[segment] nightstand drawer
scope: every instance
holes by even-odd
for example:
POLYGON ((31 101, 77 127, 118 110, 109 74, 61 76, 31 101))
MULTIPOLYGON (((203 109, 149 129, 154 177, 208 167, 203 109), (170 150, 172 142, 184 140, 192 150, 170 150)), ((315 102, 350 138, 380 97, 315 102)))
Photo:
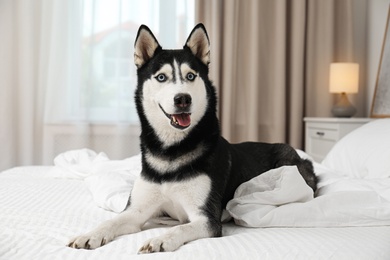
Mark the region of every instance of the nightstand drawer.
POLYGON ((310 154, 316 161, 321 162, 327 153, 328 153, 338 140, 339 136, 338 130, 329 129, 321 128, 308 128, 307 131, 306 148, 310 153, 310 154))
POLYGON ((333 130, 321 128, 309 128, 308 130, 308 134, 310 138, 314 139, 325 140, 333 141, 337 141, 339 137, 339 134, 337 130, 333 130))

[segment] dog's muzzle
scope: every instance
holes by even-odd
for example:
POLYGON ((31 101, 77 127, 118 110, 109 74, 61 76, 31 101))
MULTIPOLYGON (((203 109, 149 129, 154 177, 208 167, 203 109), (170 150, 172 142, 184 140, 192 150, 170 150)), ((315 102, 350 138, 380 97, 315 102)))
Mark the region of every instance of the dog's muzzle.
POLYGON ((190 126, 191 122, 191 113, 188 112, 192 102, 191 96, 187 94, 177 94, 174 98, 174 103, 176 110, 179 113, 169 114, 164 110, 160 104, 159 105, 160 108, 167 118, 170 119, 170 122, 173 127, 177 128, 182 130, 190 126))

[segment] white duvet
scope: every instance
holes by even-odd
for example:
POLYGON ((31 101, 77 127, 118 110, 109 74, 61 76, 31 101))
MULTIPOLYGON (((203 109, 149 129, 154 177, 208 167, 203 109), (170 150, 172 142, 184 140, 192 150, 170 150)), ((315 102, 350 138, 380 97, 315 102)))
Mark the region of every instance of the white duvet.
POLYGON ((316 171, 324 181, 319 183, 320 187, 315 198, 310 199, 299 197, 293 202, 290 198, 307 190, 307 195, 312 190, 303 187, 304 181, 296 167, 283 167, 269 172, 281 172, 281 186, 264 192, 257 182, 261 181, 262 175, 246 183, 240 186, 236 192, 235 197, 227 206, 228 210, 235 219, 237 224, 249 227, 322 227, 390 225, 390 179, 374 179, 368 180, 334 177, 331 172, 323 171, 317 164, 316 171), (291 174, 301 177, 299 186, 297 181, 289 179, 282 179, 291 174))

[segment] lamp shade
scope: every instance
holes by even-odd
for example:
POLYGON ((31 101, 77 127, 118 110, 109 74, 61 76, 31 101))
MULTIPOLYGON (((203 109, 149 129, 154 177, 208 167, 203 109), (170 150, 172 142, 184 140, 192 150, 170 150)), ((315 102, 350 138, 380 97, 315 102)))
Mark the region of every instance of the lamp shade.
POLYGON ((358 93, 359 73, 359 64, 355 63, 331 63, 330 68, 330 82, 329 89, 331 93, 358 93))

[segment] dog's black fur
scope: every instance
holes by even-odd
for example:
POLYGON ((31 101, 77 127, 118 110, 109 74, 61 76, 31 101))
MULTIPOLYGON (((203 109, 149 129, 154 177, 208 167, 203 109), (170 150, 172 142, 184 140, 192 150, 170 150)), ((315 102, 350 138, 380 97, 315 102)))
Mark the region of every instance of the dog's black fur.
MULTIPOLYGON (((210 227, 216 237, 221 235, 221 225, 220 221, 222 212, 228 201, 233 198, 234 192, 239 185, 271 169, 286 165, 296 165, 308 185, 315 191, 317 181, 311 162, 300 158, 296 151, 287 144, 275 144, 248 142, 237 144, 231 144, 221 136, 216 110, 217 104, 216 91, 208 77, 208 64, 204 63, 192 53, 189 47, 185 45, 182 50, 164 50, 159 46, 155 51, 153 57, 146 62, 142 67, 138 68, 138 84, 135 96, 136 105, 142 128, 142 132, 140 138, 143 157, 142 164, 143 169, 142 174, 149 181, 158 183, 180 181, 205 173, 212 179, 212 189, 203 210, 210 220, 210 227), (143 83, 160 69, 163 64, 169 63, 173 65, 174 59, 179 63, 185 62, 189 64, 191 68, 198 72, 204 83, 207 91, 208 107, 204 116, 183 141, 168 147, 164 146, 145 116, 142 100, 143 83), (145 159, 145 150, 147 149, 156 156, 172 161, 179 156, 191 152, 200 145, 204 145, 205 149, 202 155, 191 162, 175 171, 162 173, 153 169, 145 159)), ((204 25, 200 24, 193 29, 201 28, 206 32, 204 25)), ((149 30, 146 26, 139 29, 149 30)))

